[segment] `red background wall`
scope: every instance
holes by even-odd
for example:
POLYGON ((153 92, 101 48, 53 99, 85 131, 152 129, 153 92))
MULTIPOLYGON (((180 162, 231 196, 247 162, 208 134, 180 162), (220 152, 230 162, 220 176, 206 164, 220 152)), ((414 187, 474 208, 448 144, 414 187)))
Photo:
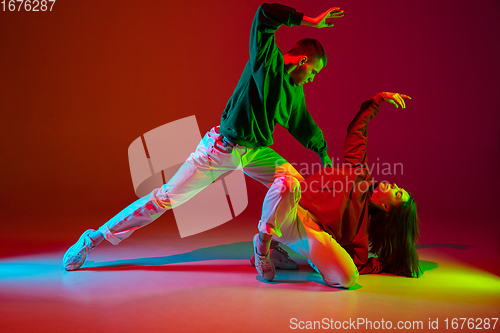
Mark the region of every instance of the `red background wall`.
MULTIPOLYGON (((135 198, 128 165, 127 148, 140 135, 161 125, 189 115, 196 115, 202 134, 216 124, 248 58, 248 37, 252 18, 261 1, 86 1, 56 1, 52 12, 0 12, 0 157, 0 195, 2 238, 20 240, 27 237, 40 243, 56 230, 75 238, 74 230, 97 227, 135 198)), ((404 164, 404 174, 386 177, 412 192, 417 201, 422 222, 422 242, 488 246, 495 257, 499 255, 498 176, 500 161, 500 114, 497 100, 500 95, 499 2, 494 0, 467 1, 316 1, 312 2, 288 0, 286 4, 309 16, 316 16, 331 6, 341 6, 346 16, 335 21, 335 28, 321 30, 304 27, 282 27, 277 33, 277 44, 286 52, 298 38, 313 37, 322 41, 328 55, 328 65, 312 83, 305 86, 308 108, 323 129, 333 158, 341 157, 345 129, 361 102, 379 91, 398 91, 413 97, 405 110, 397 110, 387 104, 370 126, 369 156, 372 162, 404 164)), ((283 128, 275 132, 275 149, 292 163, 317 162, 315 154, 303 148, 283 128)), ((265 189, 248 179, 251 203, 249 213, 257 218, 265 189)))

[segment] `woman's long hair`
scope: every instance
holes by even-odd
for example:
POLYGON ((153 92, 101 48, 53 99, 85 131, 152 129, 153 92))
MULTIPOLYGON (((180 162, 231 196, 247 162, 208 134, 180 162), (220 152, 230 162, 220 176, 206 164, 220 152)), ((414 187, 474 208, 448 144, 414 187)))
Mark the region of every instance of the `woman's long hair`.
POLYGON ((416 248, 418 241, 419 235, 417 207, 411 194, 409 200, 391 208, 388 213, 375 207, 370 207, 369 236, 369 241, 371 244, 371 248, 370 252, 377 255, 382 265, 383 272, 410 277, 419 277, 421 271, 419 265, 419 260, 416 248))

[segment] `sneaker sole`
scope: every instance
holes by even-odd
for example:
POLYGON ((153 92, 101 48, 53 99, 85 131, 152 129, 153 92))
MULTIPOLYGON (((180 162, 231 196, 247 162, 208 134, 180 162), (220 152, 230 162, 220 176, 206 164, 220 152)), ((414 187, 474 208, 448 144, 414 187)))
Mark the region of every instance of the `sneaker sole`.
POLYGON ((74 249, 80 242, 85 237, 95 230, 93 229, 89 229, 83 233, 75 244, 72 245, 66 252, 63 258, 63 265, 65 269, 65 270, 70 271, 76 270, 80 268, 84 264, 87 259, 88 255, 88 251, 87 253, 84 260, 80 262, 74 263, 68 262, 73 256, 74 258, 74 249))

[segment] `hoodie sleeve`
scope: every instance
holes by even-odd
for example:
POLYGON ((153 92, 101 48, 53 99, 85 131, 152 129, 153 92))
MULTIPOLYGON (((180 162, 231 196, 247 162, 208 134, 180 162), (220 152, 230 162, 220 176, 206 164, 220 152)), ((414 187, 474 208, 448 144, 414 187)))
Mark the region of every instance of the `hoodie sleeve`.
POLYGON ((327 143, 324 137, 323 132, 315 122, 306 107, 304 97, 300 106, 296 111, 292 113, 286 127, 290 134, 306 148, 313 151, 321 157, 327 156, 327 143))
POLYGON ((366 148, 367 150, 368 133, 367 135, 369 121, 375 117, 378 113, 380 104, 372 98, 362 104, 360 110, 356 115, 347 128, 347 134, 344 145, 344 157, 345 163, 352 164, 358 164, 363 165, 367 163, 366 148))
POLYGON ((281 25, 292 26, 297 26, 301 24, 304 14, 296 12, 293 8, 278 4, 269 4, 265 3, 259 7, 255 15, 251 29, 249 49, 250 55, 250 61, 254 63, 254 68, 259 66, 262 61, 266 61, 268 53, 272 52, 275 47, 275 36, 274 34, 281 25))

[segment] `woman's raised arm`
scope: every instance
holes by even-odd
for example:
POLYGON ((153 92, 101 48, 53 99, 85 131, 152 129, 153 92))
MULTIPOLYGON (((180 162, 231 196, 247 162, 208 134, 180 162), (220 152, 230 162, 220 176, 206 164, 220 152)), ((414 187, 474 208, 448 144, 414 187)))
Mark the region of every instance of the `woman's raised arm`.
POLYGON ((394 105, 397 108, 402 107, 403 109, 406 108, 404 99, 411 99, 411 97, 410 96, 398 93, 386 92, 380 92, 373 97, 377 102, 387 101, 394 105))
POLYGON ((344 145, 344 158, 345 162, 353 165, 358 164, 362 165, 367 163, 366 152, 368 137, 367 131, 369 121, 377 115, 379 111, 380 102, 386 101, 392 104, 397 108, 405 108, 405 98, 410 99, 412 98, 403 94, 388 92, 381 92, 362 104, 360 110, 356 115, 349 125, 347 130, 347 134, 344 145))

